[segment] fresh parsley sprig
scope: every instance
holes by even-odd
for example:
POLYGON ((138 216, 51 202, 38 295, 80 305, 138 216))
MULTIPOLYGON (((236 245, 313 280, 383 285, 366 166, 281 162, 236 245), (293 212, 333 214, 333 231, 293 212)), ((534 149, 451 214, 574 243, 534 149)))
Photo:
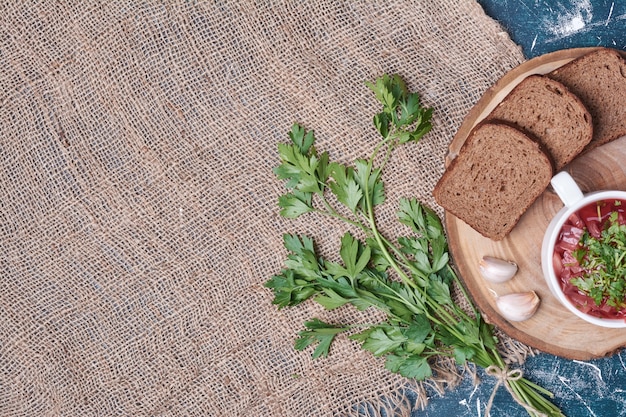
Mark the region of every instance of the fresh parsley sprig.
POLYGON ((345 332, 373 355, 385 358, 385 367, 392 372, 420 380, 433 376, 431 364, 438 356, 453 357, 460 366, 470 361, 499 377, 516 400, 532 415, 563 416, 548 399, 552 394, 518 375, 514 378, 508 376, 508 369, 498 351, 493 327, 485 322, 465 291, 450 263, 444 228, 437 214, 415 199, 400 199, 397 219, 411 231, 411 235, 401 237, 394 244, 378 229, 374 208, 385 201, 382 173, 393 149, 408 142, 418 142, 431 128, 432 109, 422 107, 418 94, 409 92, 403 80, 397 75, 385 75, 367 84, 383 107, 372 121, 382 138, 368 159, 358 159, 351 165, 331 161, 327 152, 319 153, 314 146, 314 133, 295 123, 289 133, 291 143, 277 145, 281 164, 274 171, 278 178, 285 180, 288 191, 278 199, 281 215, 288 218, 314 213, 337 218, 356 228, 364 236, 360 240, 348 231, 342 236, 338 260, 327 259, 319 255, 311 238, 297 235, 284 235, 284 246, 289 252, 283 270, 265 283, 274 293, 274 303, 280 308, 294 306, 311 299, 330 310, 350 305, 360 310, 375 308, 386 314, 386 321, 374 324, 331 324, 315 318, 307 322, 295 343, 296 349, 303 350, 316 344, 312 357, 327 356, 335 336, 345 332), (460 291, 470 308, 469 313, 454 302, 453 289, 460 291))

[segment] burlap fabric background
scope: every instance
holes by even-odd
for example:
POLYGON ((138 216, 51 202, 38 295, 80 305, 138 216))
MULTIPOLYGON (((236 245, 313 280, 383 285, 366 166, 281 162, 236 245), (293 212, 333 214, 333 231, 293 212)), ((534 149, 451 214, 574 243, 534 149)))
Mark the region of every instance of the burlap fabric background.
POLYGON ((401 402, 402 389, 412 383, 386 372, 382 363, 345 338, 339 338, 329 358, 312 362, 309 352, 294 352, 292 344, 305 319, 315 316, 328 320, 372 320, 375 315, 344 310, 328 313, 311 304, 278 312, 262 283, 282 268, 285 254, 280 236, 286 232, 306 233, 318 239, 321 248, 332 253, 345 229, 330 221, 313 217, 291 221, 279 217, 276 202, 284 187, 270 172, 277 163, 276 147, 295 120, 316 131, 319 147, 344 162, 369 155, 378 139, 370 120, 379 107, 363 83, 385 73, 399 73, 434 111, 434 129, 420 144, 403 147, 394 156, 385 177, 388 199, 380 215, 381 226, 391 236, 406 232, 393 218, 399 197, 413 196, 434 207, 431 191, 442 170, 446 147, 468 110, 494 81, 524 59, 520 50, 473 0, 390 1, 347 4, 316 0, 307 2, 114 2, 38 2, 0 6, 0 416, 78 416, 107 415, 162 416, 323 416, 355 414, 358 405, 386 397, 401 402))

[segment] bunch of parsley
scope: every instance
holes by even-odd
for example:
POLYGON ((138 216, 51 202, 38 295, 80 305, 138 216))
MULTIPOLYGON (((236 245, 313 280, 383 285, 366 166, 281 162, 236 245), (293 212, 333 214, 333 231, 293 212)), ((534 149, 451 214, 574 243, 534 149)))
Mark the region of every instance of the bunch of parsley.
MULTIPOLYGON (((390 242, 378 228, 374 208, 385 201, 382 173, 393 149, 404 143, 419 141, 431 128, 432 109, 422 107, 418 94, 409 92, 401 77, 385 75, 367 84, 383 107, 381 112, 374 116, 373 123, 382 138, 369 159, 360 159, 349 165, 331 161, 327 152, 319 153, 314 146, 314 133, 295 123, 289 134, 292 143, 277 145, 281 163, 274 171, 278 178, 285 180, 288 192, 279 198, 280 214, 291 219, 311 212, 340 219, 361 231, 365 239, 360 240, 348 232, 343 235, 339 252, 340 262, 319 257, 313 240, 308 236, 284 235, 284 246, 289 252, 283 270, 265 283, 274 292, 274 302, 280 308, 297 305, 311 298, 329 310, 349 305, 361 310, 373 307, 386 313, 386 320, 373 325, 331 324, 316 318, 306 322, 294 346, 299 351, 316 344, 312 357, 327 356, 332 342, 339 333, 346 332, 366 350, 385 359, 385 368, 406 377, 421 380, 434 376, 430 364, 440 355, 453 357, 460 366, 470 361, 483 368, 495 367, 506 375, 506 366, 497 349, 497 341, 492 326, 486 323, 473 305, 450 264, 446 239, 441 221, 435 212, 414 199, 402 199, 399 204, 398 220, 409 228, 413 234, 398 239, 396 243, 390 242), (472 310, 467 312, 454 302, 451 288, 458 288, 472 310)), ((501 381, 517 401, 533 415, 562 416, 561 411, 545 397, 552 397, 551 393, 524 378, 505 378, 501 381)))

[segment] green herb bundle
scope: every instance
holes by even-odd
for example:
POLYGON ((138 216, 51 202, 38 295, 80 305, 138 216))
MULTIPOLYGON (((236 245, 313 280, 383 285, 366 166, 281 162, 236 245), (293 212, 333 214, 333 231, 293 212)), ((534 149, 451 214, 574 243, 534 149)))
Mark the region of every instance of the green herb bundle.
POLYGON ((361 311, 373 307, 386 313, 386 320, 373 325, 331 324, 315 318, 307 322, 294 344, 299 351, 314 345, 313 357, 327 356, 332 342, 338 333, 346 332, 366 350, 385 359, 385 368, 406 377, 421 380, 434 376, 430 364, 440 356, 453 357, 459 365, 472 362, 498 378, 498 386, 503 383, 515 400, 533 416, 562 416, 562 412, 545 397, 553 397, 550 392, 524 378, 518 370, 509 371, 497 348, 497 341, 492 326, 486 323, 472 303, 451 266, 443 226, 436 213, 414 199, 401 199, 397 219, 411 230, 411 235, 397 239, 396 243, 389 241, 378 228, 374 208, 385 201, 382 172, 394 148, 408 142, 416 142, 431 129, 432 109, 422 107, 418 94, 409 92, 401 77, 384 75, 375 81, 366 83, 384 108, 374 116, 373 122, 382 139, 369 158, 356 160, 352 166, 330 161, 328 152, 318 153, 314 146, 314 133, 295 123, 289 134, 292 143, 278 145, 281 163, 273 172, 285 182, 288 192, 280 197, 278 202, 282 217, 293 218, 310 212, 340 219, 364 233, 361 241, 348 232, 342 236, 338 262, 318 256, 313 240, 306 236, 284 235, 284 244, 289 253, 283 270, 265 283, 273 291, 275 304, 280 308, 297 305, 310 298, 330 310, 350 304, 361 311), (451 293, 456 287, 471 307, 467 312, 455 302, 451 293))

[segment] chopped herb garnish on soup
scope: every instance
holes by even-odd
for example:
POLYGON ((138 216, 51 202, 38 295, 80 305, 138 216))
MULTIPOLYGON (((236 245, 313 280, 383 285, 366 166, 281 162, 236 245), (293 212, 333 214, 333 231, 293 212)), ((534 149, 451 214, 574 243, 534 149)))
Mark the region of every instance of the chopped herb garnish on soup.
POLYGON ((626 318, 626 217, 623 200, 602 200, 583 207, 571 216, 562 227, 553 257, 556 275, 560 277, 561 284, 564 294, 582 311, 594 316, 604 318, 626 318))

